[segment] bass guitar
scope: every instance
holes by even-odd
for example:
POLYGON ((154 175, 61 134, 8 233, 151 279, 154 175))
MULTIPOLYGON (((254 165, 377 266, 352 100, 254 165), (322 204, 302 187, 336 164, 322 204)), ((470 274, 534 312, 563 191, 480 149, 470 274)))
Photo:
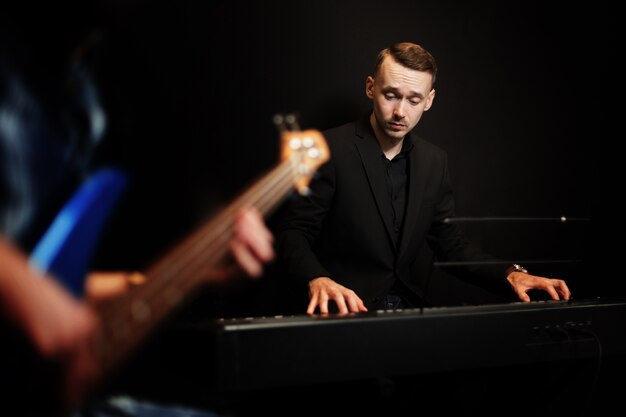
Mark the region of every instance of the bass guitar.
MULTIPOLYGON (((219 271, 230 252, 229 243, 233 235, 233 226, 236 214, 244 207, 255 206, 265 217, 282 202, 293 189, 304 195, 308 192, 308 185, 317 168, 329 158, 329 151, 322 134, 316 130, 298 130, 296 120, 288 117, 275 120, 279 128, 281 145, 280 162, 255 181, 224 208, 189 235, 143 272, 146 279, 141 285, 134 286, 120 296, 106 302, 97 308, 102 328, 94 345, 94 351, 102 371, 101 382, 125 361, 137 347, 144 342, 164 320, 203 286, 219 278, 219 271)), ((67 272, 74 283, 72 287, 75 294, 81 294, 81 288, 75 284, 77 274, 85 277, 87 271, 77 272, 77 265, 81 268, 86 266, 86 262, 77 259, 76 255, 50 248, 52 244, 44 237, 48 249, 34 252, 33 263, 44 272, 50 273, 62 281, 67 272), (70 265, 65 272, 62 265, 70 265)), ((65 249, 72 250, 81 247, 80 236, 57 238, 53 240, 64 244, 65 249)), ((85 204, 85 212, 73 214, 79 218, 89 218, 91 210, 98 208, 99 204, 85 204)), ((118 192, 111 193, 110 188, 102 187, 110 190, 106 205, 111 206, 118 192)), ((100 229, 105 216, 99 216, 100 221, 96 222, 96 228, 100 229)), ((83 227, 75 235, 84 235, 89 227, 83 227)), ((80 404, 70 404, 69 409, 76 409, 80 404)), ((88 393, 95 393, 97 384, 88 393)), ((113 180, 118 185, 124 181, 113 180)), ((81 404, 89 399, 87 394, 81 404)))

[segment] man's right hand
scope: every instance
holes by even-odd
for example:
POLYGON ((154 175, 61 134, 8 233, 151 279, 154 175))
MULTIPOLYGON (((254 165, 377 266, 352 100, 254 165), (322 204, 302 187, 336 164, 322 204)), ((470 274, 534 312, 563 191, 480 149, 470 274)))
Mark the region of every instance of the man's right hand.
POLYGON ((319 277, 309 281, 309 295, 310 301, 307 310, 307 314, 313 314, 318 307, 321 314, 325 314, 329 313, 328 304, 330 300, 334 301, 337 306, 339 314, 346 314, 349 312, 366 312, 368 311, 363 302, 354 291, 339 284, 328 277, 319 277))

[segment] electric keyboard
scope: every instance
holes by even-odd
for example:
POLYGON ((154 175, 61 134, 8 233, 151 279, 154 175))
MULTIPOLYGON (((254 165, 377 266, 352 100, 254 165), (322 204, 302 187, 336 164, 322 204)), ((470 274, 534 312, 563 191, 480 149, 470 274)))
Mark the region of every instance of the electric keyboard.
POLYGON ((463 370, 626 354, 626 299, 597 298, 577 301, 541 301, 473 306, 443 307, 360 313, 220 319, 202 323, 186 324, 182 329, 203 359, 194 361, 195 371, 212 378, 216 390, 228 392, 403 375, 463 370))

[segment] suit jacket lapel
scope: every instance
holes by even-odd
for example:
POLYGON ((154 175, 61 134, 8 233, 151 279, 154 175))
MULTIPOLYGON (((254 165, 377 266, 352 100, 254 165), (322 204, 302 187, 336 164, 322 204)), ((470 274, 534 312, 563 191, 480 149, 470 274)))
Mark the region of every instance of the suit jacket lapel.
POLYGON ((384 223, 388 238, 395 250, 395 240, 393 237, 392 221, 393 213, 388 192, 383 175, 381 175, 381 150, 375 137, 369 122, 369 117, 364 122, 357 124, 356 129, 357 140, 355 144, 360 156, 382 221, 384 223))

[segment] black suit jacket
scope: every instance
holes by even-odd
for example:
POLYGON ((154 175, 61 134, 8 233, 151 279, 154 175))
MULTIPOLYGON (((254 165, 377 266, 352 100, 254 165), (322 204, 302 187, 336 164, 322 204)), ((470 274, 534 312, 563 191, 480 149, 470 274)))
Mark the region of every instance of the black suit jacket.
POLYGON ((322 165, 309 185, 311 193, 307 196, 296 196, 287 205, 282 222, 277 229, 279 259, 287 276, 305 282, 320 276, 328 276, 337 282, 355 291, 370 309, 392 286, 396 278, 400 279, 414 294, 429 303, 427 289, 434 254, 439 261, 458 262, 481 262, 470 266, 455 267, 449 271, 486 288, 500 290, 506 287, 504 272, 507 267, 491 256, 480 252, 479 248, 464 237, 457 223, 444 221, 454 215, 454 201, 449 179, 446 152, 412 133, 409 140, 414 144, 408 155, 409 169, 406 211, 400 243, 396 246, 392 229, 392 209, 381 161, 382 152, 370 124, 369 117, 322 132, 330 147, 330 160, 322 165))

